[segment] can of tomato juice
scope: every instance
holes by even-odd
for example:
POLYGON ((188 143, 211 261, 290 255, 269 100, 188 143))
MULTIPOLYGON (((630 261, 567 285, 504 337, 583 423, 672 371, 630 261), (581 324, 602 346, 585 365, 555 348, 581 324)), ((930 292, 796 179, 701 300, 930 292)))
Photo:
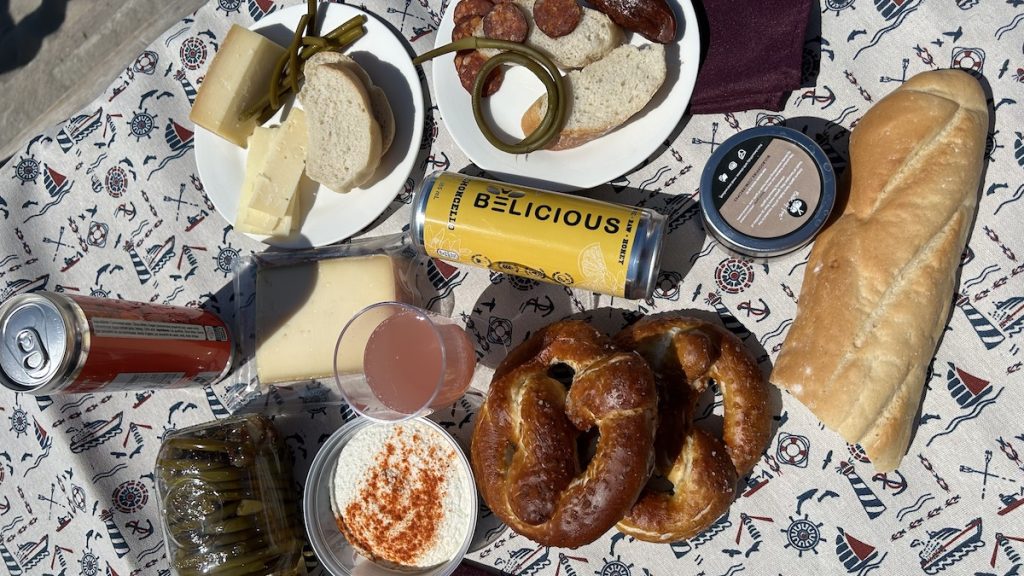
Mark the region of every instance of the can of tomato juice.
POLYGON ((59 393, 78 393, 202 386, 218 381, 230 372, 234 354, 232 338, 225 322, 215 314, 201 309, 45 292, 16 295, 0 304, 0 383, 10 390, 36 395, 59 393))

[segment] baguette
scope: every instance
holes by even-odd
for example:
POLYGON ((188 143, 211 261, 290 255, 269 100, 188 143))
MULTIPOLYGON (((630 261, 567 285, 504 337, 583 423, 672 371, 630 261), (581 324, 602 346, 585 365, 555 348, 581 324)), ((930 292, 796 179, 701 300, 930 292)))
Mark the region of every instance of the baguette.
MULTIPOLYGON (((579 146, 612 131, 644 108, 664 82, 666 75, 664 47, 658 43, 641 46, 621 45, 602 59, 582 69, 569 72, 563 79, 570 96, 568 118, 559 135, 547 148, 553 150, 562 150, 579 146)), ((547 110, 547 96, 541 96, 527 109, 520 122, 524 134, 529 135, 538 127, 547 110)))
POLYGON ((960 258, 976 211, 988 124, 985 95, 975 78, 962 71, 942 70, 918 74, 873 106, 859 122, 850 139, 850 194, 842 215, 815 241, 805 272, 796 317, 772 372, 771 381, 794 396, 848 443, 861 445, 879 473, 895 469, 907 451, 928 368, 948 318, 960 258))

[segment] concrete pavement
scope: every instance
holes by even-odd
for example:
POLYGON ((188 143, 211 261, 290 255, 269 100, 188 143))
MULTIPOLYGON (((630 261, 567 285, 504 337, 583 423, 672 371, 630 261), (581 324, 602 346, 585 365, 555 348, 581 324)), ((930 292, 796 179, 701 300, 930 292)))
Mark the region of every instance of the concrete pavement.
POLYGON ((14 0, 0 0, 0 92, 4 98, 4 105, 0 107, 0 165, 33 135, 70 117, 99 95, 138 54, 178 20, 202 6, 207 0, 14 0))

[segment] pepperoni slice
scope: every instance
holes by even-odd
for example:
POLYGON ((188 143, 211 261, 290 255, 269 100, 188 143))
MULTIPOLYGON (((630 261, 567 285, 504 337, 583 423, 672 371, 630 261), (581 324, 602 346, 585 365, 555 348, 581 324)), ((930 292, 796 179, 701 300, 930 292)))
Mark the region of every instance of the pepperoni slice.
POLYGON ((522 11, 517 5, 510 3, 503 3, 495 6, 488 14, 483 17, 483 29, 485 37, 521 43, 526 39, 529 29, 526 18, 522 11))
MULTIPOLYGON (((455 59, 456 69, 462 85, 468 92, 472 93, 475 80, 483 65, 487 61, 487 57, 478 51, 474 50, 465 54, 457 54, 455 59)), ((483 93, 485 97, 492 95, 499 89, 503 81, 504 73, 503 68, 499 67, 494 69, 488 77, 483 93)))
POLYGON ((537 0, 533 7, 533 17, 538 28, 547 35, 554 38, 564 36, 572 32, 577 26, 582 18, 583 12, 577 0, 537 0))
POLYGON ((481 16, 474 16, 464 20, 453 27, 451 38, 453 42, 474 35, 474 33, 481 24, 482 18, 481 16))
POLYGON ((453 16, 453 22, 457 24, 474 17, 483 17, 493 9, 493 3, 489 0, 461 0, 455 5, 453 16))

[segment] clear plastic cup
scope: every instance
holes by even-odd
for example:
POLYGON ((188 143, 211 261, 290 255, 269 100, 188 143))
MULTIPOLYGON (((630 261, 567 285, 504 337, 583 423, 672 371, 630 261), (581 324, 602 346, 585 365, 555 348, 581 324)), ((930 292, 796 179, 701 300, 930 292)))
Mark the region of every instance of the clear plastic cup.
MULTIPOLYGON (((333 506, 335 474, 346 473, 346 466, 339 470, 338 461, 343 450, 356 434, 369 426, 392 426, 362 418, 357 418, 343 426, 325 441, 313 461, 307 477, 303 498, 303 515, 307 534, 312 547, 325 570, 334 576, 360 575, 365 576, 395 576, 395 570, 376 563, 358 553, 347 540, 339 527, 333 506)), ((465 510, 466 520, 465 535, 456 552, 448 561, 425 570, 415 571, 402 570, 402 574, 415 574, 419 576, 448 576, 455 570, 468 550, 473 539, 477 520, 477 492, 469 462, 459 445, 439 424, 424 418, 417 418, 412 422, 421 422, 433 429, 437 435, 452 446, 457 454, 457 468, 466 480, 463 484, 468 504, 465 510)))
POLYGON ((471 383, 476 362, 475 350, 463 328, 453 319, 402 302, 383 302, 368 306, 353 316, 340 333, 335 348, 334 369, 336 382, 344 398, 357 413, 377 421, 397 422, 430 413, 434 409, 450 405, 465 393, 471 383))

